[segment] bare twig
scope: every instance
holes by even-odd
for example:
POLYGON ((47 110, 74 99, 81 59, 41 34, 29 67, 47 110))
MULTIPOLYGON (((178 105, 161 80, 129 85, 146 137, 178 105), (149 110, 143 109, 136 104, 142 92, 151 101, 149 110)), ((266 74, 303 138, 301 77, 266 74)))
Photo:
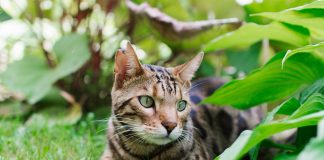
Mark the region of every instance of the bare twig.
POLYGON ((192 37, 199 33, 215 26, 218 26, 226 24, 241 25, 241 21, 240 20, 236 18, 220 19, 215 19, 199 21, 193 21, 189 22, 181 21, 175 19, 167 15, 156 8, 151 7, 148 3, 143 3, 140 5, 138 5, 129 0, 126 0, 126 4, 130 11, 134 13, 135 14, 143 16, 149 19, 149 21, 153 27, 166 37, 170 39, 182 39, 192 37))
POLYGON ((60 95, 68 102, 71 104, 75 104, 76 102, 74 96, 69 93, 66 91, 62 89, 60 91, 60 95))

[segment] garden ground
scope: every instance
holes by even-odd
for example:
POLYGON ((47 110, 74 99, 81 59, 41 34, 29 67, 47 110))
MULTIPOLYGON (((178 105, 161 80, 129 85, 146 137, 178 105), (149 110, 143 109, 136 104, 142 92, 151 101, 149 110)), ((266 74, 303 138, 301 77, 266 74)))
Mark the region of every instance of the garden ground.
POLYGON ((105 146, 106 141, 105 137, 106 127, 106 120, 99 121, 94 119, 92 115, 90 114, 76 125, 57 125, 40 118, 36 121, 32 122, 23 122, 18 119, 0 119, 0 160, 15 159, 22 159, 44 160, 42 159, 54 160, 67 159, 71 160, 76 159, 80 160, 91 159, 98 159, 100 156, 105 146))

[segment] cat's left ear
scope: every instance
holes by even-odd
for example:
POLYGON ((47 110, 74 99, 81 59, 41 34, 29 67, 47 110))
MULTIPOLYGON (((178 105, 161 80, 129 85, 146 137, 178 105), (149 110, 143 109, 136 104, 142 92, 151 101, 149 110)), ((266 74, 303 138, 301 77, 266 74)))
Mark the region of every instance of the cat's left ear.
POLYGON ((135 52, 135 50, 132 46, 130 42, 127 42, 127 45, 125 50, 124 51, 120 50, 117 51, 115 57, 115 66, 114 70, 117 86, 122 86, 123 82, 128 79, 132 77, 135 77, 144 74, 144 71, 135 52))
POLYGON ((202 51, 201 53, 197 54, 193 59, 186 63, 178 66, 174 67, 174 72, 175 76, 179 77, 183 82, 185 82, 189 81, 193 78, 194 74, 198 69, 202 61, 204 54, 202 51))

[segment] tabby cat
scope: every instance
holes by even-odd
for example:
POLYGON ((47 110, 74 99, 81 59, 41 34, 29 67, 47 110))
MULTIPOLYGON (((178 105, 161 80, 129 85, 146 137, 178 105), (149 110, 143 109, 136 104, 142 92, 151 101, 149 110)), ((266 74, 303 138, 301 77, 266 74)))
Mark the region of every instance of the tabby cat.
POLYGON ((138 160, 142 159, 163 160, 196 160, 200 159, 204 160, 213 158, 220 153, 230 145, 242 130, 252 127, 258 123, 261 118, 259 110, 255 109, 243 112, 231 109, 228 107, 219 107, 204 105, 195 105, 203 98, 207 96, 224 83, 223 81, 213 78, 197 81, 192 90, 190 81, 198 68, 203 58, 203 53, 196 55, 193 59, 186 63, 172 68, 167 68, 151 65, 142 65, 137 58, 135 51, 129 42, 125 50, 118 50, 115 56, 115 66, 114 73, 115 79, 112 91, 112 115, 109 119, 108 126, 108 144, 107 148, 102 156, 102 160, 138 160))

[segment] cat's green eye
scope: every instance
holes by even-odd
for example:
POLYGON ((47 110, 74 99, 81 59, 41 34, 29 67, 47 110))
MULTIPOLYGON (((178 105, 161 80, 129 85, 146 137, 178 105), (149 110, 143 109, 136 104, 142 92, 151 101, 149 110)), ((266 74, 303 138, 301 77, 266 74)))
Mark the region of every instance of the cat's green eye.
POLYGON ((178 102, 177 105, 177 110, 181 112, 182 111, 186 108, 187 102, 183 100, 182 100, 178 102))
POLYGON ((139 101, 143 107, 148 108, 153 107, 154 101, 150 96, 140 96, 139 99, 139 101))

